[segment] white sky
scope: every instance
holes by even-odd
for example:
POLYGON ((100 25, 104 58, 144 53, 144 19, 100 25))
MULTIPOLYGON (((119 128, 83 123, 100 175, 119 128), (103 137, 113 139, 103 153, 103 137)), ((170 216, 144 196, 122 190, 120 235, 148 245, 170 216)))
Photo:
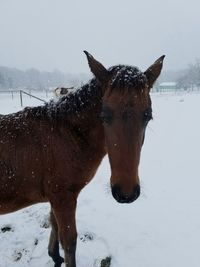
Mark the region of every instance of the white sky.
POLYGON ((33 67, 43 70, 48 70, 59 69, 65 72, 71 72, 75 73, 84 72, 89 72, 85 56, 82 52, 85 48, 107 67, 117 64, 129 64, 138 66, 143 70, 147 68, 153 61, 163 54, 166 54, 165 69, 172 69, 183 68, 200 56, 200 0, 140 0, 136 1, 132 0, 66 0, 0 0, 0 65, 15 67, 22 69, 33 67))

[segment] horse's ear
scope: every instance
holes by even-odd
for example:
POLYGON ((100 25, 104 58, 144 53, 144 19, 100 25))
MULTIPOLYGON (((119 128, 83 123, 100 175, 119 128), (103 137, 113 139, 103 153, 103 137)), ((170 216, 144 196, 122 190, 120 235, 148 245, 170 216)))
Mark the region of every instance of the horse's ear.
POLYGON ((150 88, 152 88, 154 83, 160 74, 162 69, 163 63, 163 61, 165 57, 165 55, 162 56, 153 63, 154 64, 150 66, 144 73, 146 76, 148 81, 149 87, 150 88))
POLYGON ((100 82, 106 82, 108 80, 109 74, 109 73, 105 67, 99 62, 95 59, 94 58, 93 56, 86 51, 82 51, 86 54, 89 66, 91 70, 91 71, 100 82))

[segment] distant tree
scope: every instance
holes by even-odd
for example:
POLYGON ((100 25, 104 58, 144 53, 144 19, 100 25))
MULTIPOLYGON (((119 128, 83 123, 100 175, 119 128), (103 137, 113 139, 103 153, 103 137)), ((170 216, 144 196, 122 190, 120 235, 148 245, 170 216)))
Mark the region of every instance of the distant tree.
POLYGON ((80 85, 83 80, 88 80, 85 75, 81 74, 81 76, 79 75, 75 75, 68 73, 65 74, 58 70, 55 70, 51 72, 44 71, 40 71, 36 69, 31 69, 24 71, 19 70, 14 68, 9 68, 0 66, 0 88, 3 89, 44 89, 55 88, 59 86, 67 86, 67 87, 80 85))
POLYGON ((184 74, 177 80, 179 88, 180 87, 186 89, 193 89, 195 87, 199 89, 200 87, 200 59, 196 59, 196 62, 193 64, 189 64, 188 68, 186 69, 184 74))

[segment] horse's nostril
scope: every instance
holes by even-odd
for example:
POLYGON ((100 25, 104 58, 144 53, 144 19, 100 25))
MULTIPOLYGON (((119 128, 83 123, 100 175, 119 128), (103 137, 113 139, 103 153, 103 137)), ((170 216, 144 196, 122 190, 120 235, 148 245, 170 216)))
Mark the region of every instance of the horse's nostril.
POLYGON ((116 185, 112 187, 112 194, 115 199, 120 203, 131 203, 137 199, 139 197, 140 193, 140 185, 137 185, 134 189, 132 193, 133 194, 126 195, 128 194, 123 194, 121 190, 121 187, 117 185, 116 185))
POLYGON ((133 199, 133 201, 137 199, 140 195, 140 185, 137 185, 134 190, 133 199))
POLYGON ((112 194, 114 198, 118 201, 120 198, 120 194, 121 196, 120 191, 120 187, 116 185, 112 187, 112 194))

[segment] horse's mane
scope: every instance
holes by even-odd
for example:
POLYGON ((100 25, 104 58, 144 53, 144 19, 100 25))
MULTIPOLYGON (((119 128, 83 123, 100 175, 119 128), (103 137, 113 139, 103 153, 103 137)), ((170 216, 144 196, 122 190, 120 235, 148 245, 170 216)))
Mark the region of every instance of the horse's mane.
POLYGON ((26 108, 25 110, 35 117, 39 118, 38 117, 42 118, 43 117, 51 119, 67 118, 68 116, 75 115, 79 116, 79 114, 83 111, 87 109, 91 109, 97 102, 97 100, 100 100, 102 92, 98 81, 94 78, 93 78, 86 84, 79 88, 74 92, 68 94, 61 97, 57 100, 55 99, 51 100, 44 105, 30 108, 26 108))
MULTIPOLYGON (((52 100, 42 106, 35 107, 29 108, 25 108, 24 113, 25 111, 36 118, 43 118, 41 117, 52 119, 66 118, 73 115, 81 116, 81 112, 87 110, 92 112, 94 106, 101 101, 102 91, 99 83, 97 79, 93 78, 86 84, 76 90, 76 91, 63 96, 57 100, 52 100)), ((113 77, 110 84, 112 90, 119 90, 123 92, 126 90, 130 90, 133 88, 137 89, 144 88, 147 82, 147 78, 137 67, 122 65, 117 65, 109 68, 108 70, 113 77)))

